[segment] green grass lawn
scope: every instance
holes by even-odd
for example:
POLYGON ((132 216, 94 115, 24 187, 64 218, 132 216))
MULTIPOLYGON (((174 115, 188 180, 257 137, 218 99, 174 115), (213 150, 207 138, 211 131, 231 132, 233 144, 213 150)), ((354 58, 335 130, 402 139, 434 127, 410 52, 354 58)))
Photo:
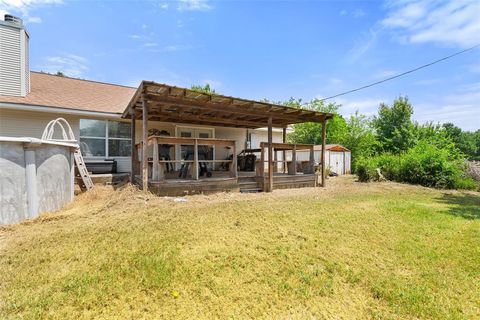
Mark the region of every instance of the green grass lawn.
POLYGON ((0 318, 49 319, 91 318, 138 319, 187 319, 198 318, 240 319, 251 318, 274 319, 480 319, 480 193, 443 191, 392 183, 357 184, 351 177, 330 179, 327 189, 315 188, 276 191, 272 194, 226 194, 188 197, 188 203, 176 203, 168 199, 143 194, 130 188, 114 191, 103 189, 83 195, 61 212, 48 214, 35 221, 4 228, 0 231, 0 318))

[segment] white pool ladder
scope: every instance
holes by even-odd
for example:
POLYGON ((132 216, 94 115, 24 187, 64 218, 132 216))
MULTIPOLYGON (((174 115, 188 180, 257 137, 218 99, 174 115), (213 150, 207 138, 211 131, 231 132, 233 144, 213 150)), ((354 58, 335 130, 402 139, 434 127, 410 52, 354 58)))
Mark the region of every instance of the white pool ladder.
MULTIPOLYGON (((50 121, 45 128, 42 136, 42 140, 57 141, 62 142, 75 143, 77 142, 74 135, 70 125, 64 118, 59 118, 50 121), (54 130, 56 125, 60 127, 62 134, 62 139, 53 139, 54 130)), ((75 177, 77 182, 79 186, 82 191, 86 191, 92 189, 94 186, 85 164, 80 148, 77 143, 74 154, 75 168, 75 177)))

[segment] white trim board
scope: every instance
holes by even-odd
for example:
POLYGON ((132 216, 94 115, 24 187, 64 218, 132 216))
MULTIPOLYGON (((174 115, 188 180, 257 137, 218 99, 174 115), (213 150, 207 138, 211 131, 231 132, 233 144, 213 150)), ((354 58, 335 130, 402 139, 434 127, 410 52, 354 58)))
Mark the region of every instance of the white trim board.
POLYGON ((121 113, 113 113, 93 111, 74 109, 62 108, 45 106, 35 105, 22 104, 12 103, 0 102, 0 109, 4 109, 24 111, 49 112, 47 113, 60 113, 73 115, 86 116, 95 116, 109 118, 114 119, 118 119, 121 121, 127 119, 121 119, 121 113))

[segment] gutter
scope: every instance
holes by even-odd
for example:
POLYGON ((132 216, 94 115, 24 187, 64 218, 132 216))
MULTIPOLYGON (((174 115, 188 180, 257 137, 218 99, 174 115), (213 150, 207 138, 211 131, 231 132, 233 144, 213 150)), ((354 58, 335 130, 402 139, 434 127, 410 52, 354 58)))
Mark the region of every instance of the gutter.
POLYGON ((74 115, 85 116, 96 116, 113 119, 121 119, 122 114, 120 113, 106 112, 92 111, 76 109, 63 108, 46 106, 38 105, 34 105, 15 103, 0 102, 0 109, 5 109, 25 111, 41 112, 58 113, 74 115))

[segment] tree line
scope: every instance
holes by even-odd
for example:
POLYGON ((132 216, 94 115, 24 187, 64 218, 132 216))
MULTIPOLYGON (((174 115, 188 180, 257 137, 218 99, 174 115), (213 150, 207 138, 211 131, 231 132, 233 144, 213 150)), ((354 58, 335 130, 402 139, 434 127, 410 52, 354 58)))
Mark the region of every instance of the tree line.
MULTIPOLYGON (((300 99, 290 99, 282 104, 298 108, 304 108, 317 111, 333 113, 335 117, 327 122, 327 143, 339 143, 352 151, 352 168, 362 181, 377 180, 385 177, 397 181, 414 183, 441 188, 459 188, 474 189, 478 188, 478 184, 468 176, 468 164, 464 160, 480 160, 480 129, 474 132, 465 131, 451 123, 437 124, 432 122, 421 124, 412 120, 414 109, 407 97, 399 97, 390 105, 381 102, 376 116, 368 117, 358 112, 348 117, 344 117, 339 114, 340 105, 335 103, 326 103, 318 98, 305 103, 300 99)), ((302 123, 293 126, 294 130, 288 137, 289 142, 321 144, 321 124, 315 123, 302 123)))

